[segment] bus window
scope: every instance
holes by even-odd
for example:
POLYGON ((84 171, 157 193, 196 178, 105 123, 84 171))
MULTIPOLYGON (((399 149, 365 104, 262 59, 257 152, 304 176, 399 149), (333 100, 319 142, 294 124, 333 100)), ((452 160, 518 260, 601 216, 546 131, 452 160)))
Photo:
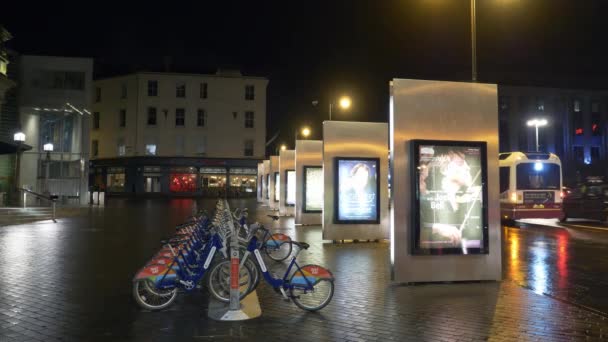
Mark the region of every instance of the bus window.
POLYGON ((509 189, 510 167, 500 167, 499 171, 500 185, 500 193, 504 193, 504 192, 509 190, 509 189))
POLYGON ((556 190, 560 188, 560 166, 556 164, 546 163, 523 163, 517 165, 517 190, 556 190))

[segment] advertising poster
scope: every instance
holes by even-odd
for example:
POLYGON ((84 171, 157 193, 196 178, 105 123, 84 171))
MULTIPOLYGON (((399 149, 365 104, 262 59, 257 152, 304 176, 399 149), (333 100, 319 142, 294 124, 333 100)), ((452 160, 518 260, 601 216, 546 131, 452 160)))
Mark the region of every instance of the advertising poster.
POLYGON ((335 219, 337 223, 379 223, 379 158, 344 158, 338 157, 336 160, 336 177, 335 184, 338 186, 335 206, 336 210, 335 219))
POLYGON ((414 214, 414 251, 423 254, 474 254, 487 253, 487 210, 485 206, 487 196, 486 185, 486 143, 433 141, 414 141, 414 164, 416 175, 415 198, 414 202, 417 208, 414 214))
POLYGON ((304 166, 304 186, 303 197, 304 195, 303 204, 304 202, 303 211, 306 213, 312 213, 321 212, 323 208, 323 199, 324 195, 323 182, 323 171, 322 167, 312 166, 304 166))
POLYGON ((275 175, 275 182, 274 200, 275 202, 279 202, 280 198, 280 174, 279 172, 275 172, 274 177, 275 175))
POLYGON ((296 175, 295 170, 286 170, 286 205, 289 206, 295 206, 295 202, 296 182, 296 175))

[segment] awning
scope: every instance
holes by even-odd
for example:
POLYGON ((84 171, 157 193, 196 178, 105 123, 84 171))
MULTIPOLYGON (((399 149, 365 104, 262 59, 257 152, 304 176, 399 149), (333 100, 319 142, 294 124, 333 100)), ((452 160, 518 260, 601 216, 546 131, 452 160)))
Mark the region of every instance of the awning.
POLYGON ((32 147, 26 144, 18 144, 14 142, 9 142, 2 140, 0 140, 0 155, 5 154, 13 154, 17 152, 18 150, 21 151, 25 151, 30 150, 33 148, 32 147))

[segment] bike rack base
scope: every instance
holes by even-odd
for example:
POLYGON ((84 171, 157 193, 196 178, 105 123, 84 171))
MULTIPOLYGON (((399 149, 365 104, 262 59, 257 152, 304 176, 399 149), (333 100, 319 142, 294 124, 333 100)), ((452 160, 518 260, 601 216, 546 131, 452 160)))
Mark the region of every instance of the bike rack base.
POLYGON ((256 291, 254 291, 240 301, 241 306, 240 310, 229 310, 228 304, 219 301, 213 298, 210 300, 208 312, 208 317, 220 321, 236 321, 252 319, 261 316, 261 309, 256 291))

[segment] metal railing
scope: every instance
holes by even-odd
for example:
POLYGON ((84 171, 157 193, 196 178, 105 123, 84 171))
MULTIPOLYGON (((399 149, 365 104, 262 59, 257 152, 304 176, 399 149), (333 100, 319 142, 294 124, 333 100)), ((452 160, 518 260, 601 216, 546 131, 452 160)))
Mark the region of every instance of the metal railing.
POLYGON ((45 200, 51 203, 52 211, 52 218, 53 222, 56 222, 56 204, 58 197, 58 196, 51 195, 49 196, 45 195, 23 188, 17 188, 17 189, 21 194, 22 192, 23 204, 23 208, 27 208, 27 199, 28 193, 36 198, 43 200, 45 200))

